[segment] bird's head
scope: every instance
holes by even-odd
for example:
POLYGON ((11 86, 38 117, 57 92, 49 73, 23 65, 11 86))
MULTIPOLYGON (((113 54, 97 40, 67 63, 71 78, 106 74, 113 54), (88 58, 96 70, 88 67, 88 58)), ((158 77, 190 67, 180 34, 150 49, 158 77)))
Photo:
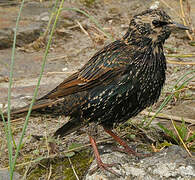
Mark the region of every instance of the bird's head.
POLYGON ((129 27, 128 33, 126 34, 126 38, 133 42, 133 41, 143 44, 144 42, 140 42, 140 41, 144 41, 146 42, 145 43, 162 44, 168 38, 171 33, 172 30, 177 29, 188 30, 188 27, 185 26, 174 22, 163 10, 159 9, 151 9, 149 10, 143 11, 143 12, 134 16, 131 21, 129 27))

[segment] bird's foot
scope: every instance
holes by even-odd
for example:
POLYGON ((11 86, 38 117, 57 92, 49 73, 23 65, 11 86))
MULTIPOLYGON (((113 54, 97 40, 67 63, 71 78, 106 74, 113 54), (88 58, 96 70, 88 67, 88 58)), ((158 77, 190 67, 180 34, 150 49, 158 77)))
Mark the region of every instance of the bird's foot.
POLYGON ((92 174, 99 169, 108 171, 109 172, 117 176, 117 177, 121 177, 121 175, 109 167, 111 167, 116 166, 121 164, 117 163, 115 163, 109 164, 104 163, 101 161, 97 161, 97 166, 95 167, 91 170, 90 171, 89 173, 92 174))
POLYGON ((105 131, 115 139, 115 141, 116 141, 122 146, 124 147, 122 148, 114 148, 115 150, 126 153, 130 155, 134 154, 133 155, 135 156, 140 157, 147 157, 152 155, 148 154, 142 154, 138 153, 133 150, 128 146, 127 142, 126 142, 113 132, 111 130, 104 128, 105 131))
POLYGON ((90 174, 93 174, 96 170, 100 168, 101 170, 105 170, 117 176, 118 177, 122 176, 121 175, 113 170, 114 169, 109 168, 117 165, 121 165, 119 163, 115 163, 109 164, 103 163, 100 157, 100 155, 98 151, 95 139, 91 136, 89 136, 89 139, 93 148, 95 157, 96 158, 97 166, 90 171, 90 174))

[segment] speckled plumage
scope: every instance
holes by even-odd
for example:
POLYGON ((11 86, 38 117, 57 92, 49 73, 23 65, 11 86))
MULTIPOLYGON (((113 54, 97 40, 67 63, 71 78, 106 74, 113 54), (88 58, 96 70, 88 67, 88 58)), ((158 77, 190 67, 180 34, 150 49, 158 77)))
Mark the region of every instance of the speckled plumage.
MULTIPOLYGON (((85 66, 80 69, 80 71, 74 74, 79 81, 80 79, 78 90, 79 92, 73 95, 69 95, 72 99, 76 99, 72 96, 78 95, 81 100, 76 105, 62 105, 65 110, 69 106, 73 109, 67 111, 66 114, 71 116, 74 120, 76 119, 84 124, 88 124, 90 122, 96 122, 108 128, 112 128, 113 125, 123 122, 136 115, 145 108, 156 102, 160 95, 161 90, 165 81, 165 77, 166 63, 163 51, 163 44, 170 34, 170 29, 165 26, 157 28, 159 32, 156 32, 151 26, 153 19, 157 19, 163 22, 167 22, 171 21, 170 17, 162 11, 156 10, 148 10, 134 17, 131 21, 127 32, 122 39, 114 42, 105 47, 94 55, 85 66), (143 24, 143 18, 145 22, 143 24)), ((46 97, 49 97, 56 93, 60 93, 59 88, 65 88, 64 82, 46 97)), ((56 132, 56 135, 62 135, 66 132, 63 127, 56 132)), ((66 99, 64 104, 67 104, 66 99)))
MULTIPOLYGON (((118 143, 124 147, 123 152, 138 154, 131 150, 125 142, 110 130, 113 126, 126 121, 130 118, 136 115, 145 108, 151 105, 157 101, 160 95, 165 80, 166 62, 163 50, 163 45, 165 41, 171 33, 171 29, 178 28, 185 30, 189 28, 173 22, 169 16, 163 10, 157 9, 155 10, 148 10, 134 16, 131 21, 127 32, 122 38, 106 46, 95 54, 80 70, 66 79, 58 86, 49 93, 36 101, 33 107, 33 114, 49 114, 53 116, 57 116, 61 115, 70 116, 70 120, 55 132, 54 136, 64 136, 76 130, 81 127, 92 123, 92 130, 98 124, 102 125, 105 131, 113 137, 118 143)), ((116 172, 109 168, 111 166, 102 162, 98 151, 94 137, 88 132, 90 141, 99 167, 119 176, 116 172)), ((28 106, 12 112, 12 117, 17 117, 24 114, 28 110, 28 106)))
MULTIPOLYGON (((70 121, 61 128, 56 131, 55 135, 63 136, 73 131, 82 126, 88 125, 91 122, 95 122, 111 129, 115 123, 116 124, 123 122, 136 115, 145 108, 155 103, 158 99, 165 80, 166 61, 163 51, 163 44, 172 32, 170 26, 174 25, 171 19, 163 10, 156 9, 158 10, 147 10, 139 14, 134 16, 130 22, 128 30, 124 36, 119 40, 113 42, 99 51, 78 71, 63 81, 62 83, 49 93, 36 101, 33 107, 33 114, 39 113, 44 114, 50 114, 53 116, 57 116, 61 115, 70 116, 70 121)), ((11 112, 13 117, 18 116, 29 109, 26 107, 11 112)))

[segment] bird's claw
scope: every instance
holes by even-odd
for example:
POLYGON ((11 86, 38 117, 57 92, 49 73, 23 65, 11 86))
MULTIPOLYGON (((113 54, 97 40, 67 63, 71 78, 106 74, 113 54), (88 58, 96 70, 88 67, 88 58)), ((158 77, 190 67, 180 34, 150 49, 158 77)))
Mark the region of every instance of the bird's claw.
POLYGON ((97 166, 95 167, 91 170, 90 171, 89 173, 92 174, 100 168, 100 169, 105 170, 117 176, 117 177, 121 177, 121 175, 109 167, 111 167, 115 166, 120 165, 120 163, 116 163, 108 164, 102 162, 98 162, 97 166))

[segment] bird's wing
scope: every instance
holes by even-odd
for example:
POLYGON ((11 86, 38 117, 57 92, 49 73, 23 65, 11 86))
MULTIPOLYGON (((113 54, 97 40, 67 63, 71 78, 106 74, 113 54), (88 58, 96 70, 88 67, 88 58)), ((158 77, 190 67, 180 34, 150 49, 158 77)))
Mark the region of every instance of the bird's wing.
MULTIPOLYGON (((110 44, 99 51, 89 60, 87 64, 82 67, 79 71, 73 74, 67 78, 60 84, 54 89, 44 96, 39 99, 37 99, 33 106, 32 110, 41 109, 50 106, 57 103, 62 100, 63 102, 63 97, 79 92, 85 91, 101 84, 106 84, 113 80, 117 79, 119 74, 124 72, 126 63, 129 61, 129 58, 125 55, 123 53, 127 45, 123 42, 118 40, 110 44)), ((21 113, 28 111, 29 105, 25 106, 27 107, 20 108, 13 111, 12 112, 13 115, 21 113)))
POLYGON ((107 75, 109 71, 111 73, 118 69, 121 69, 126 63, 124 59, 123 58, 125 57, 121 57, 123 50, 127 45, 123 42, 118 40, 110 44, 98 52, 90 59, 86 65, 82 67, 79 74, 79 78, 84 80, 88 82, 98 79, 101 76, 107 75))
POLYGON ((128 57, 122 57, 122 62, 120 57, 121 53, 121 49, 123 49, 126 45, 124 42, 120 41, 115 41, 98 52, 89 60, 87 64, 83 66, 80 70, 72 75, 66 79, 59 85, 53 90, 41 99, 49 98, 50 99, 54 99, 72 94, 77 92, 84 91, 100 84, 107 82, 109 82, 109 78, 111 80, 123 71, 127 60, 128 60, 128 57))

